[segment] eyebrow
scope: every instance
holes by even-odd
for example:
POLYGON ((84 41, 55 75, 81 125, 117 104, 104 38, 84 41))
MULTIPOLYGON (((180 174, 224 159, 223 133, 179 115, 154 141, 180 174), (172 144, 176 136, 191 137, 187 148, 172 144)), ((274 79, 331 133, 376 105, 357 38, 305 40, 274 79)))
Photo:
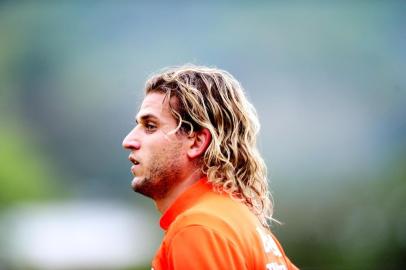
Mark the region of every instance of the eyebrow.
POLYGON ((150 114, 146 114, 141 116, 137 116, 135 117, 135 121, 136 123, 141 122, 146 122, 148 120, 158 120, 158 116, 157 118, 155 115, 148 113, 150 114))

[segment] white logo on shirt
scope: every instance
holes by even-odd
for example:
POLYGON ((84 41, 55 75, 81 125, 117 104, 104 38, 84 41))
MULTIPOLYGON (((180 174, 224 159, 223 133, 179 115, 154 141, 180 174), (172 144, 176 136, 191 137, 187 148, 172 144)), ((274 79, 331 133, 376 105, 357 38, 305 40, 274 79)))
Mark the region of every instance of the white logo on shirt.
MULTIPOLYGON (((274 255, 281 258, 282 254, 278 248, 277 244, 275 242, 271 236, 262 229, 258 227, 256 229, 259 234, 264 246, 265 252, 266 253, 273 252, 274 255)), ((273 269, 281 270, 283 270, 279 268, 269 268, 270 269, 275 270, 273 269)), ((267 264, 267 268, 268 270, 268 265, 267 264)))

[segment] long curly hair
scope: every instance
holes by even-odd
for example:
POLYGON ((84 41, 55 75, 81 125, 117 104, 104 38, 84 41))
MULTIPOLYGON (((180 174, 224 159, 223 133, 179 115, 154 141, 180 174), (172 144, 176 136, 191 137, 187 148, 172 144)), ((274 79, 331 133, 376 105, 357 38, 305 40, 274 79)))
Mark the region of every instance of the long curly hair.
POLYGON ((252 104, 248 101, 240 84, 231 74, 226 71, 215 68, 191 65, 167 68, 152 76, 146 81, 145 93, 158 92, 167 95, 170 99, 176 96, 176 105, 170 107, 171 113, 178 122, 178 128, 180 132, 191 132, 205 128, 211 133, 212 139, 202 159, 202 172, 207 175, 208 180, 216 189, 224 191, 247 205, 265 227, 268 227, 272 220, 273 208, 272 198, 268 187, 266 166, 257 149, 256 140, 260 127, 256 112, 252 104))

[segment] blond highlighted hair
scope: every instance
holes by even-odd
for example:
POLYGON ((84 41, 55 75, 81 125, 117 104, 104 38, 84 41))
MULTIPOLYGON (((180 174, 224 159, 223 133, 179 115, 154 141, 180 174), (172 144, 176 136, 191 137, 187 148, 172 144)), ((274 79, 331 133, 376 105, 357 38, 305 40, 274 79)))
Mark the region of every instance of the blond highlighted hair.
POLYGON ((157 92, 166 94, 169 98, 176 97, 176 106, 171 108, 171 112, 179 124, 179 130, 185 132, 191 132, 205 128, 211 133, 212 139, 202 159, 202 172, 207 175, 208 180, 213 186, 226 192, 245 203, 266 228, 272 219, 273 205, 268 187, 265 164, 256 147, 256 139, 260 127, 256 112, 252 104, 248 101, 240 84, 230 73, 220 69, 191 65, 168 68, 153 76, 146 82, 145 93, 157 92))

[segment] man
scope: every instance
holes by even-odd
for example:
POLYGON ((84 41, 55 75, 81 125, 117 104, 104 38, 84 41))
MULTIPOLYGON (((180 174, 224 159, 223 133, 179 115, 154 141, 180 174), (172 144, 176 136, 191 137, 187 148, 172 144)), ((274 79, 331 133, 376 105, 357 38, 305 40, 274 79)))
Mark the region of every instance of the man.
POLYGON ((129 159, 133 164, 131 171, 134 176, 131 186, 134 190, 154 200, 158 209, 162 214, 160 225, 166 234, 152 263, 152 269, 256 269, 279 270, 297 269, 285 255, 282 248, 269 229, 269 223, 272 219, 272 205, 269 194, 266 175, 266 167, 256 148, 256 137, 259 130, 259 123, 253 106, 248 102, 240 85, 228 72, 219 69, 195 66, 182 66, 168 69, 150 78, 145 85, 146 96, 136 117, 136 125, 123 141, 123 147, 131 151, 129 159))

